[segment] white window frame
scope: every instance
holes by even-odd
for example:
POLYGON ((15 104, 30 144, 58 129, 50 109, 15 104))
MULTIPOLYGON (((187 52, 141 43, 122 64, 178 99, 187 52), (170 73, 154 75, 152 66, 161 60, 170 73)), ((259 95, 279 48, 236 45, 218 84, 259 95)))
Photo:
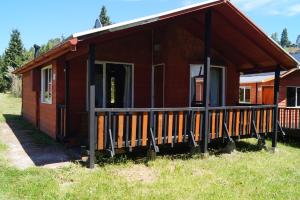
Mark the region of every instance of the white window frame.
POLYGON ((52 104, 53 90, 53 74, 52 65, 48 65, 50 66, 47 66, 41 69, 41 103, 46 104, 52 104), (51 90, 51 96, 49 98, 45 98, 45 85, 44 74, 46 70, 49 70, 50 68, 51 72, 52 73, 48 73, 48 81, 49 81, 51 76, 51 81, 46 84, 48 84, 48 90, 51 90), (51 87, 50 89, 49 85, 50 83, 51 87))
POLYGON ((298 99, 297 94, 297 90, 300 89, 300 87, 296 86, 287 86, 286 89, 286 104, 287 108, 300 108, 300 104, 298 107, 297 103, 298 99), (292 106, 287 106, 287 89, 289 88, 295 88, 296 92, 295 93, 295 106, 294 106, 290 107, 292 106))
MULTIPOLYGON (((239 89, 239 93, 241 88, 242 89, 244 90, 244 95, 243 97, 244 101, 241 101, 239 98, 239 103, 247 104, 251 104, 251 87, 247 86, 240 86, 239 89), (248 90, 250 91, 250 97, 249 101, 250 102, 246 101, 246 92, 245 91, 248 90)), ((240 93, 239 96, 240 98, 240 93)))

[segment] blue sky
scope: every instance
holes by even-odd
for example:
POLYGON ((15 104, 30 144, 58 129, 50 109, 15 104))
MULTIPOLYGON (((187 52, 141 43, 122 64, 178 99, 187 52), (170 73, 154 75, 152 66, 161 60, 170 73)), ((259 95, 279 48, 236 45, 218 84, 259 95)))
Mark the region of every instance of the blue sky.
MULTIPOLYGON (((0 53, 3 53, 8 44, 11 30, 17 28, 21 33, 24 46, 29 49, 34 43, 42 44, 55 37, 59 37, 63 35, 66 37, 75 32, 83 31, 92 27, 102 5, 106 5, 113 22, 119 22, 160 12, 203 1, 204 0, 41 0, 28 0, 24 1, 16 0, 3 0, 0 5, 0 53)), ((295 43, 296 38, 300 33, 300 0, 232 0, 238 7, 268 34, 275 32, 281 33, 282 29, 286 27, 288 28, 290 40, 295 43)))

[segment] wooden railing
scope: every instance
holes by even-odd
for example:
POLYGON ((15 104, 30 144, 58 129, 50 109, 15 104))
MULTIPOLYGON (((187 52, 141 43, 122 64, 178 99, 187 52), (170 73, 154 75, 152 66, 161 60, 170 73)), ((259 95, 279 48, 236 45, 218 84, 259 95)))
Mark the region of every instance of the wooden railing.
POLYGON ((57 119, 58 124, 57 129, 58 127, 57 133, 57 137, 58 139, 62 139, 66 137, 66 109, 65 105, 58 105, 57 116, 58 116, 57 119))
MULTIPOLYGON (((105 150, 109 149, 112 151, 117 148, 128 148, 132 150, 134 148, 148 146, 151 141, 154 146, 168 144, 172 146, 178 143, 184 143, 188 142, 195 144, 202 140, 202 128, 204 121, 204 108, 150 108, 135 108, 131 109, 95 109, 97 116, 97 140, 97 150, 105 150)), ((209 141, 219 138, 229 138, 233 137, 246 136, 250 137, 262 133, 269 133, 273 132, 273 115, 275 106, 245 106, 209 108, 209 133, 208 137, 209 141)))
POLYGON ((281 127, 285 129, 300 129, 300 108, 279 108, 279 122, 281 127))

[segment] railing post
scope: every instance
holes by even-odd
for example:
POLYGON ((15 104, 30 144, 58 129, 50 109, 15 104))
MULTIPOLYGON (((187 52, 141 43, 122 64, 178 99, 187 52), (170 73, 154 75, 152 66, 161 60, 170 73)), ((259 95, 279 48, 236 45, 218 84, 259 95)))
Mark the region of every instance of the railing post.
POLYGON ((209 109, 210 79, 210 62, 211 38, 211 19, 212 15, 211 10, 207 10, 205 14, 205 26, 204 47, 204 100, 205 111, 204 116, 204 122, 202 134, 202 142, 200 146, 201 152, 201 153, 205 155, 208 151, 207 149, 208 145, 209 117, 209 109))
POLYGON ((89 82, 89 131, 89 158, 88 163, 90 169, 94 168, 95 160, 95 78, 94 74, 95 68, 95 48, 94 44, 90 44, 89 47, 88 62, 89 76, 88 74, 89 82))
POLYGON ((274 133, 272 139, 272 148, 274 152, 277 146, 278 128, 278 123, 277 125, 278 117, 278 98, 279 92, 280 74, 280 65, 277 65, 275 73, 274 86, 274 106, 275 104, 274 113, 274 122, 273 120, 274 128, 274 133))

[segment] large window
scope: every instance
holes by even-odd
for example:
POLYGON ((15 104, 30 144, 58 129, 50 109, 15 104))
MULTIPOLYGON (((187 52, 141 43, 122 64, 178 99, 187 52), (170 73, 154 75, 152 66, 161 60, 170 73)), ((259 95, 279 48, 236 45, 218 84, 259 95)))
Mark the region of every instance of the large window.
POLYGON ((300 87, 287 87, 287 107, 300 107, 300 87))
POLYGON ((248 87, 240 87, 239 92, 239 102, 241 103, 245 103, 249 104, 251 103, 250 98, 250 90, 252 90, 248 87))
POLYGON ((41 70, 41 101, 42 103, 46 103, 51 104, 52 102, 52 68, 53 67, 49 66, 44 68, 41 70))

